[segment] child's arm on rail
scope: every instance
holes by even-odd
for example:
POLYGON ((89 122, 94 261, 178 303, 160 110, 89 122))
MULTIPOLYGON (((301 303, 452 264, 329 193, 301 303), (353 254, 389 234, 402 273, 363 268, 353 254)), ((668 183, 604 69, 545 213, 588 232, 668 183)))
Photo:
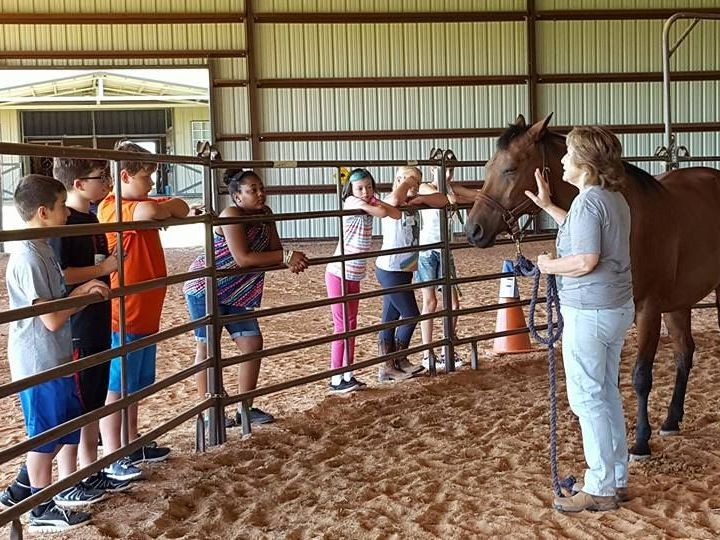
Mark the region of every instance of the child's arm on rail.
MULTIPOLYGON (((275 224, 270 223, 270 251, 258 252, 250 249, 244 224, 223 225, 221 228, 229 249, 237 265, 242 268, 270 266, 280 264, 285 264, 294 272, 304 271, 308 266, 307 258, 303 252, 295 251, 288 257, 289 251, 283 250, 275 224)), ((239 217, 245 215, 237 208, 230 207, 222 212, 221 217, 239 217)))
MULTIPOLYGON (((83 309, 85 306, 74 308, 70 308, 54 312, 39 315, 40 319, 48 330, 52 332, 58 331, 62 327, 69 317, 83 309)), ((105 299, 109 299, 110 289, 106 284, 97 280, 91 280, 76 287, 67 297, 71 297, 96 293, 101 295, 105 299)), ((45 299, 37 299, 32 303, 35 305, 52 301, 45 299)))
POLYGON ((133 213, 133 221, 149 220, 160 221, 172 218, 180 218, 188 216, 190 209, 188 205, 183 199, 177 198, 171 198, 161 202, 143 201, 137 204, 133 213))

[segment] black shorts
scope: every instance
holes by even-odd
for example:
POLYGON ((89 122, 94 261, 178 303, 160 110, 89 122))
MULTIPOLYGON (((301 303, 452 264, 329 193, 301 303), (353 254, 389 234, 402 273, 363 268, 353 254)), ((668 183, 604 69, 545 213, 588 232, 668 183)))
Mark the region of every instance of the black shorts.
MULTIPOLYGON (((103 406, 107 396, 109 376, 110 364, 109 360, 101 364, 84 370, 76 374, 81 399, 85 412, 89 412, 97 409, 103 406)), ((110 348, 109 344, 103 345, 94 344, 77 339, 73 339, 73 351, 74 359, 80 359, 106 350, 110 348)))

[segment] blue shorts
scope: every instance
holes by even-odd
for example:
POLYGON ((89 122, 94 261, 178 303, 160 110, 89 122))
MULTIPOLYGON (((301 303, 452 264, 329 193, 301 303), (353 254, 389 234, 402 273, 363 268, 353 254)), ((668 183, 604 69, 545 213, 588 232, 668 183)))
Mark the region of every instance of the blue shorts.
MULTIPOLYGON (((415 281, 419 283, 444 278, 441 266, 441 258, 442 254, 440 250, 429 250, 427 251, 421 251, 419 254, 417 271, 415 273, 415 281)), ((456 277, 456 272, 453 258, 451 254, 450 261, 450 274, 452 278, 456 277)))
MULTIPOLYGON (((231 338, 261 336, 261 331, 257 318, 250 318, 224 325, 231 338)), ((206 316, 205 296, 186 294, 186 300, 189 313, 192 321, 206 316)), ((219 315, 234 315, 252 312, 254 308, 240 307, 223 304, 219 304, 219 315)), ((197 341, 207 343, 206 326, 201 326, 194 329, 194 333, 197 341)))
MULTIPOLYGON (((154 383, 155 379, 157 346, 154 344, 127 354, 126 372, 127 393, 134 393, 154 383)), ((112 358, 110 365, 110 373, 108 387, 109 392, 121 393, 121 357, 112 358)), ((151 334, 126 334, 126 343, 136 341, 151 334)), ((112 348, 120 347, 120 334, 112 331, 112 348)))
MULTIPOLYGON (((84 413, 75 378, 71 377, 60 377, 24 390, 19 393, 22 408, 28 437, 33 437, 80 416, 84 413)), ((77 430, 56 440, 34 449, 33 452, 53 453, 59 445, 70 444, 75 445, 79 443, 81 431, 77 430)))

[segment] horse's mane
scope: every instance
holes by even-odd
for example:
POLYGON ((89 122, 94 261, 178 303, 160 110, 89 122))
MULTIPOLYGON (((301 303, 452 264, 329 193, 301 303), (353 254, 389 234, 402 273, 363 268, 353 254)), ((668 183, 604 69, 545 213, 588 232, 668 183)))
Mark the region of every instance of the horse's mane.
POLYGON ((628 177, 634 180, 638 186, 647 189, 657 189, 663 185, 650 174, 646 171, 628 162, 623 160, 624 168, 628 177))
POLYGON ((498 138, 497 143, 497 150, 507 150, 513 140, 523 135, 530 129, 530 125, 525 125, 509 124, 505 132, 498 138))
MULTIPOLYGON (((656 180, 653 176, 646 171, 628 162, 623 160, 624 168, 628 178, 634 180, 639 187, 646 189, 656 189, 661 187, 661 183, 656 180)), ((509 124, 504 133, 497 139, 497 150, 508 150, 513 140, 527 133, 532 125, 525 125, 509 124)), ((552 142, 565 144, 565 135, 547 130, 542 138, 548 142, 552 142), (545 139, 553 139, 552 141, 545 139)))

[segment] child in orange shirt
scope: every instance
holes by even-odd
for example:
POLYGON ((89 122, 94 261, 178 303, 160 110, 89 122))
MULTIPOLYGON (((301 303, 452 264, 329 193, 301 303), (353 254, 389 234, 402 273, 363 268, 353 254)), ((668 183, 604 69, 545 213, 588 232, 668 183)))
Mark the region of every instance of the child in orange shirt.
MULTIPOLYGON (((122 221, 161 220, 188 216, 189 208, 186 202, 177 198, 148 198, 154 182, 151 177, 158 167, 155 163, 120 160, 122 221)), ((122 233, 122 247, 124 255, 124 284, 129 285, 166 276, 167 272, 159 231, 155 230, 130 230, 122 233)), ((130 343, 159 331, 161 314, 166 290, 164 286, 125 297, 125 322, 126 342, 130 343)), ((155 382, 156 344, 127 354, 126 380, 128 393, 137 392, 155 382)), ((171 449, 155 446, 145 446, 108 467, 105 472, 112 478, 123 480, 139 479, 143 473, 136 465, 143 462, 154 462, 166 460, 171 449)), ((120 429, 121 417, 119 411, 102 419, 109 424, 107 431, 113 435, 102 442, 106 454, 120 448, 120 429)), ((106 405, 118 401, 121 396, 120 358, 114 358, 111 363, 106 405)), ((116 193, 111 193, 98 206, 98 216, 100 223, 117 222, 116 209, 116 193)), ((138 439, 138 403, 128 407, 128 437, 130 441, 138 439)), ((119 322, 119 299, 112 299, 112 344, 114 348, 120 346, 119 322)), ((129 141, 122 141, 115 144, 115 150, 148 153, 145 149, 129 141)), ((107 236, 110 251, 116 251, 117 234, 110 232, 107 236)), ((119 287, 118 273, 114 272, 110 275, 112 288, 119 287)))

